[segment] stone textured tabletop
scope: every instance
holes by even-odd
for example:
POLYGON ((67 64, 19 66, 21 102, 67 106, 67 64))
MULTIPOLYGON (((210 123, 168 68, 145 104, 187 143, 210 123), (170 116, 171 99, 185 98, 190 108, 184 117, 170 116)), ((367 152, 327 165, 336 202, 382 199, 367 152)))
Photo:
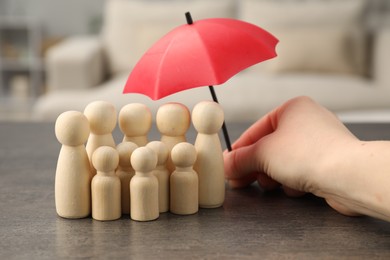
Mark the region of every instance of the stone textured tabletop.
MULTIPOLYGON (((179 216, 168 213, 162 214, 157 221, 147 222, 132 222, 127 215, 116 221, 100 222, 89 218, 78 220, 62 219, 56 215, 54 201, 54 182, 56 162, 60 147, 54 135, 54 123, 0 123, 0 259, 35 259, 92 258, 169 259, 197 258, 212 259, 240 259, 283 258, 302 259, 325 258, 390 258, 390 223, 367 217, 351 218, 340 215, 327 206, 323 200, 310 195, 298 199, 288 198, 282 192, 264 193, 255 185, 245 189, 233 190, 227 188, 224 206, 217 209, 201 209, 198 214, 187 216, 179 216)), ((390 139, 390 125, 350 125, 349 127, 362 139, 390 139)), ((228 125, 233 141, 248 125, 246 124, 233 124, 228 125)), ((117 129, 114 136, 117 142, 122 138, 117 129)), ((157 139, 157 132, 153 130, 151 139, 157 139)), ((194 141, 194 133, 192 129, 189 141, 194 141)))

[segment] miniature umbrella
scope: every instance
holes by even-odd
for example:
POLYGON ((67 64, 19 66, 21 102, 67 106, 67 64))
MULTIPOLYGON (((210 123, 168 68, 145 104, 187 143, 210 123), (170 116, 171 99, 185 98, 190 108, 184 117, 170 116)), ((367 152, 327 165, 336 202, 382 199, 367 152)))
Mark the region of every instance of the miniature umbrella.
MULTIPOLYGON (((278 41, 274 36, 261 28, 252 24, 238 20, 225 18, 219 18, 205 19, 193 22, 190 13, 186 13, 187 23, 172 30, 151 47, 140 59, 128 77, 123 93, 139 93, 149 96, 153 101, 187 89, 203 86, 209 86, 214 101, 218 102, 212 85, 222 84, 242 70, 262 61, 272 58, 276 56, 275 47, 278 41)), ((223 130, 227 148, 231 151, 230 141, 224 123, 223 130)))

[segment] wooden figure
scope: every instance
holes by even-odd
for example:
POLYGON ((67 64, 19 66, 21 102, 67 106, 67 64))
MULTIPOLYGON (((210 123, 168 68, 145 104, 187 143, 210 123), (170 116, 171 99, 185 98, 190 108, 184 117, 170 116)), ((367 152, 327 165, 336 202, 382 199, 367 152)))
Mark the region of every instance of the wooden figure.
POLYGON ((121 130, 124 135, 123 142, 128 141, 133 142, 139 146, 139 147, 144 146, 148 143, 148 139, 147 135, 151 128, 152 124, 152 115, 149 109, 146 105, 139 103, 133 103, 124 106, 120 111, 119 116, 119 126, 121 130))
POLYGON ((195 147, 197 151, 197 159, 194 166, 194 170, 198 173, 199 181, 199 204, 201 208, 214 208, 219 207, 223 204, 225 196, 224 165, 221 143, 218 134, 224 120, 224 114, 222 108, 218 103, 211 101, 204 101, 199 103, 193 108, 192 115, 192 121, 195 128, 198 132, 195 142, 195 147))
POLYGON ((130 215, 132 220, 143 221, 148 221, 157 219, 159 216, 158 185, 158 180, 151 172, 156 168, 157 162, 157 155, 150 147, 140 147, 134 151, 131 157, 131 163, 135 171, 135 176, 130 180, 131 206, 130 215))
POLYGON ((132 168, 130 159, 133 152, 138 147, 135 143, 131 142, 123 142, 118 144, 116 148, 119 154, 119 164, 117 169, 116 174, 119 178, 121 182, 121 204, 122 214, 130 214, 130 181, 132 177, 133 177, 135 173, 133 168, 132 168))
MULTIPOLYGON (((158 129, 161 134, 161 141, 166 144, 169 151, 170 152, 175 145, 181 142, 186 142, 185 134, 189 128, 191 119, 190 112, 186 106, 182 104, 178 103, 168 103, 161 106, 158 110, 156 116, 156 124, 158 129)), ((175 168, 169 155, 167 163, 167 166, 171 174, 175 169, 175 168)))
POLYGON ((161 213, 169 211, 169 181, 170 173, 167 168, 166 164, 169 154, 169 152, 165 144, 159 141, 154 141, 147 144, 147 147, 151 148, 157 155, 158 160, 156 168, 153 171, 153 173, 157 178, 159 186, 159 212, 161 213))
POLYGON ((103 146, 109 146, 115 148, 115 142, 113 138, 112 133, 116 125, 117 116, 115 107, 111 104, 105 101, 96 101, 87 105, 84 111, 84 115, 88 118, 89 123, 91 132, 87 142, 86 148, 91 165, 93 175, 97 174, 95 169, 92 164, 92 157, 93 153, 98 147, 103 146))
POLYGON ((97 220, 104 221, 119 219, 121 216, 121 183, 119 177, 115 175, 115 169, 117 168, 119 161, 119 157, 118 152, 114 148, 107 146, 101 146, 94 151, 92 158, 92 162, 98 173, 93 177, 91 185, 92 197, 92 217, 97 220))
POLYGON ((57 119, 55 126, 55 133, 58 140, 62 145, 57 164, 55 180, 55 202, 57 214, 64 218, 80 218, 87 217, 91 212, 91 200, 90 187, 92 175, 88 156, 84 145, 88 138, 90 130, 88 120, 81 112, 75 111, 70 111, 62 113, 57 119))
POLYGON ((174 146, 171 152, 171 158, 176 167, 176 169, 170 177, 170 211, 175 214, 186 215, 197 213, 199 208, 198 191, 198 175, 193 169, 193 165, 196 160, 197 154, 195 147, 189 143, 183 142, 174 146))

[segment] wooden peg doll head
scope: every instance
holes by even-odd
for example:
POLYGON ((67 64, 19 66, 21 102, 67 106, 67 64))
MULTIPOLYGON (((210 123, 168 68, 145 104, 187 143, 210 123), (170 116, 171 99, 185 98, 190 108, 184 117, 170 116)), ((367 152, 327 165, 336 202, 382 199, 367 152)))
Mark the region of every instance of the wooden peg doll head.
POLYGON ((186 142, 182 142, 174 146, 171 152, 171 156, 172 160, 176 167, 183 167, 181 168, 191 167, 195 163, 197 155, 197 152, 195 148, 192 144, 186 142))
POLYGON ((159 141, 153 141, 149 143, 146 146, 152 149, 157 155, 157 165, 162 165, 166 163, 169 156, 169 151, 167 147, 163 142, 159 141))
POLYGON ((85 111, 84 109, 84 114, 88 119, 90 126, 91 132, 99 135, 111 133, 114 129, 116 125, 117 119, 117 115, 116 110, 114 106, 108 102, 104 101, 94 101, 86 106, 85 111))
POLYGON ((117 168, 119 161, 119 155, 116 149, 113 148, 108 146, 102 146, 98 148, 97 148, 93 154, 92 159, 93 166, 94 166, 97 171, 102 172, 113 172, 117 168))
POLYGON ((161 106, 158 110, 156 116, 156 124, 158 129, 163 135, 172 136, 177 136, 184 135, 188 129, 190 125, 191 115, 190 117, 190 112, 186 106, 182 104, 178 103, 168 103, 161 106))
POLYGON ((119 156, 119 165, 124 168, 127 168, 132 167, 130 159, 132 154, 138 147, 135 143, 131 142, 123 142, 119 144, 118 144, 116 148, 118 152, 119 156))
POLYGON ((88 120, 81 112, 75 111, 68 111, 63 113, 57 118, 55 126, 55 133, 58 140, 62 145, 76 146, 84 144, 87 140, 90 133, 90 129, 88 120))
POLYGON ((157 155, 151 148, 147 147, 138 147, 133 153, 131 157, 131 163, 135 171, 138 172, 146 173, 151 171, 156 168, 157 162, 157 155))
POLYGON ((125 135, 132 136, 139 136, 146 135, 149 131, 152 125, 152 115, 150 109, 146 105, 139 103, 133 103, 126 105, 120 110, 119 117, 119 126, 121 130, 125 135))
POLYGON ((222 126, 224 119, 224 113, 222 107, 218 103, 211 101, 202 101, 196 105, 193 109, 192 114, 192 121, 195 128, 199 133, 208 134, 213 134, 217 133, 222 126))

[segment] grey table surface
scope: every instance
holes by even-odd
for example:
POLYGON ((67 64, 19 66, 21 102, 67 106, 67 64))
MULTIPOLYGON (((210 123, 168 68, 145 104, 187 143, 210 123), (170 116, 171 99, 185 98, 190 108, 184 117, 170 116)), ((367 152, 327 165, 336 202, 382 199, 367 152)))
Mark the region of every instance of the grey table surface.
MULTIPOLYGON (((323 200, 310 195, 298 199, 288 198, 281 192, 263 193, 256 185, 240 190, 226 189, 226 200, 222 208, 214 209, 201 209, 197 214, 189 216, 179 216, 168 213, 161 214, 158 220, 150 222, 132 222, 127 215, 116 221, 100 222, 88 218, 77 220, 62 219, 56 215, 54 201, 54 185, 55 169, 60 145, 54 137, 54 123, 6 123, 2 122, 0 129, 0 259, 46 259, 91 258, 170 259, 194 258, 211 259, 242 259, 283 258, 302 259, 325 258, 390 258, 390 223, 367 217, 352 218, 343 216, 329 208, 323 200)), ((390 140, 390 125, 385 124, 371 125, 349 125, 350 129, 359 137, 366 140, 379 139, 390 140)), ((228 125, 232 139, 236 139, 249 124, 233 124, 228 125)), ((114 134, 117 143, 122 137, 117 129, 114 134)), ((193 142, 195 134, 192 129, 187 140, 193 142)), ((157 139, 157 132, 153 130, 150 139, 157 139)))

